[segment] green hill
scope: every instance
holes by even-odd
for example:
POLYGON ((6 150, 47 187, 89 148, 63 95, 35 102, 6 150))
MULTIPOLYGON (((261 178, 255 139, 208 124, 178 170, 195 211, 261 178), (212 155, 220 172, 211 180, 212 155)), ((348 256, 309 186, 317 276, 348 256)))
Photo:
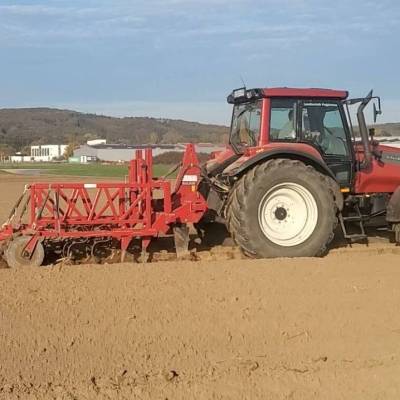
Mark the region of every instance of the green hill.
POLYGON ((385 124, 379 124, 375 125, 376 133, 377 136, 400 136, 400 123, 387 123, 385 124))
POLYGON ((89 139, 100 138, 106 139, 110 143, 144 144, 151 143, 205 142, 218 143, 223 143, 228 133, 228 127, 179 120, 148 118, 144 117, 138 117, 120 118, 81 113, 73 111, 44 108, 32 108, 28 109, 0 109, 0 144, 11 148, 16 151, 20 151, 33 144, 64 143, 83 143, 89 139))

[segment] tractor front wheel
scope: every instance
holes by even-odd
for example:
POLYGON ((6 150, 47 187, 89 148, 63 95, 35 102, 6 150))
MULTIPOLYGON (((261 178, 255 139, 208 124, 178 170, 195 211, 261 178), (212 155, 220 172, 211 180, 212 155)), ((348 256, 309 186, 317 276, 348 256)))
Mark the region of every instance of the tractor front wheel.
POLYGON ((334 230, 337 224, 337 210, 332 189, 328 178, 300 161, 287 159, 273 159, 257 166, 244 175, 235 185, 230 196, 226 213, 227 225, 234 240, 248 256, 265 258, 276 257, 305 257, 322 255, 326 250, 327 246, 334 236, 334 230))
POLYGON ((42 243, 39 241, 36 245, 31 257, 24 254, 24 250, 31 238, 27 236, 20 236, 11 241, 8 246, 6 250, 4 255, 7 262, 10 268, 31 267, 37 267, 43 264, 44 257, 44 249, 42 243))

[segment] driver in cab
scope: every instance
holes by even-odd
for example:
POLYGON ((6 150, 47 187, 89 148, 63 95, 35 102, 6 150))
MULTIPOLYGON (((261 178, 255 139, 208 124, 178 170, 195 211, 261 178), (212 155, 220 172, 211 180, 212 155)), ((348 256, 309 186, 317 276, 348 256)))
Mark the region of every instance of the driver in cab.
POLYGON ((278 134, 277 139, 295 139, 296 137, 296 133, 294 119, 294 113, 291 109, 288 113, 288 119, 284 126, 280 129, 278 134))

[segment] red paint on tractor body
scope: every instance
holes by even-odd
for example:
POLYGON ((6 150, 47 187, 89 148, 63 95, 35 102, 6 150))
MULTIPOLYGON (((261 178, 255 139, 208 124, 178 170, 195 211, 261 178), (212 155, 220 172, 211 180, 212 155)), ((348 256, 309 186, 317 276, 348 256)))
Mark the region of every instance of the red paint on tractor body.
MULTIPOLYGON (((300 153, 313 158, 317 159, 321 162, 323 162, 321 155, 315 148, 307 144, 303 143, 289 143, 271 142, 259 147, 255 147, 247 148, 243 155, 224 169, 224 173, 231 175, 235 173, 235 171, 245 163, 249 161, 254 157, 263 155, 267 156, 272 153, 279 153, 282 158, 286 157, 292 153, 300 153)), ((229 153, 226 153, 225 157, 228 157, 229 153)), ((221 154, 221 159, 223 156, 221 154)))
POLYGON ((348 91, 342 90, 338 90, 315 88, 298 88, 280 87, 275 88, 267 88, 263 89, 264 96, 268 98, 269 97, 282 97, 305 98, 311 98, 340 99, 342 100, 348 98, 348 91))

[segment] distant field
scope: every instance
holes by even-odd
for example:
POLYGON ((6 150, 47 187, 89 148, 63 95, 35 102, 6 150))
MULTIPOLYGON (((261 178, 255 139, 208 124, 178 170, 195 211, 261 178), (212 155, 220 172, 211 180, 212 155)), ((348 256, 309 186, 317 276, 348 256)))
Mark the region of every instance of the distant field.
MULTIPOLYGON (((128 165, 110 165, 93 163, 95 164, 77 164, 61 163, 63 164, 49 163, 0 163, 0 169, 26 169, 43 170, 43 174, 71 176, 82 176, 105 177, 118 177, 122 178, 128 174, 128 165)), ((153 170, 154 176, 164 176, 172 166, 160 164, 158 165, 154 165, 153 170)))

